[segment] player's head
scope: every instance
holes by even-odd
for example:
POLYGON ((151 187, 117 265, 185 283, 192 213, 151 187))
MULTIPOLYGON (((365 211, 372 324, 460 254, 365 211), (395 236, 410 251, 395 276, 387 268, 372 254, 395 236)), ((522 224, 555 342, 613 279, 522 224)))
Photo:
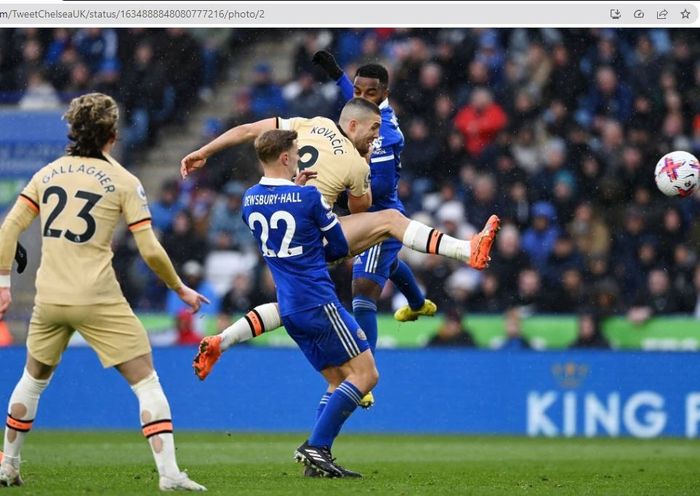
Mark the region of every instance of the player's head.
POLYGON ((281 172, 283 176, 291 178, 297 173, 299 156, 298 152, 297 137, 297 131, 275 129, 265 132, 256 139, 254 144, 256 152, 266 174, 269 172, 281 172))
POLYGON ((90 93, 74 98, 71 102, 63 118, 69 125, 68 137, 71 142, 67 148, 68 155, 91 157, 98 156, 104 151, 107 145, 111 146, 116 138, 119 113, 115 100, 110 96, 100 93, 90 93))
POLYGON ((368 154, 374 141, 378 138, 381 121, 381 115, 379 107, 375 104, 368 100, 363 98, 353 98, 346 103, 341 112, 339 123, 342 130, 354 144, 360 154, 364 156, 368 154))
POLYGON ((388 71, 384 66, 377 64, 367 64, 358 68, 355 74, 354 84, 354 96, 366 99, 378 105, 386 99, 389 95, 388 86, 388 71))

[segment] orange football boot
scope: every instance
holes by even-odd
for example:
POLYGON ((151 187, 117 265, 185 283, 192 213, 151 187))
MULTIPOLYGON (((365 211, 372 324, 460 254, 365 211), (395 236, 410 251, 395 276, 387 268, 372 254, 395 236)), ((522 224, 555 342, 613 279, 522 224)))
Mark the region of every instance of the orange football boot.
POLYGON ((193 361, 193 367, 195 374, 200 380, 204 380, 209 374, 222 353, 221 348, 221 341, 222 339, 220 335, 203 337, 199 345, 199 351, 193 361))
POLYGON ((495 215, 491 215, 485 225, 481 232, 471 238, 470 243, 471 248, 469 265, 473 268, 481 271, 487 267, 490 260, 490 253, 497 233, 500 228, 500 221, 499 217, 495 215))

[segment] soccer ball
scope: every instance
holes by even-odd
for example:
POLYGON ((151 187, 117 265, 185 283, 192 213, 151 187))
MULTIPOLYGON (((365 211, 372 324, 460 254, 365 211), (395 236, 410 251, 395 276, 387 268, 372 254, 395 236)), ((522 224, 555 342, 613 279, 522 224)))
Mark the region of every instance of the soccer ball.
POLYGON ((668 196, 678 196, 682 198, 691 195, 697 188, 700 177, 700 164, 695 156, 685 151, 673 151, 663 156, 657 163, 655 170, 655 181, 658 188, 662 193, 668 196))

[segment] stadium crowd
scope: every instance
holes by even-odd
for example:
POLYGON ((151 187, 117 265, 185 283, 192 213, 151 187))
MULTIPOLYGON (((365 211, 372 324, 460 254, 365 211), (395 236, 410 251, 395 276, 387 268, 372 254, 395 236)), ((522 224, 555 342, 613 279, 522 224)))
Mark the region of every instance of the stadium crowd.
MULTIPOLYGON (((501 313, 517 306, 521 316, 538 313, 584 313, 598 318, 618 314, 640 321, 657 314, 687 313, 700 317, 700 268, 697 257, 700 230, 694 220, 700 212, 700 197, 669 201, 655 189, 652 171, 659 156, 676 148, 700 154, 700 41, 687 30, 542 29, 372 29, 280 31, 277 36, 297 35, 292 79, 279 82, 271 65, 260 59, 253 69, 252 84, 235 93, 229 120, 208 119, 201 134, 204 143, 231 126, 272 116, 336 116, 341 103, 335 84, 310 62, 314 51, 327 47, 351 76, 358 65, 377 61, 390 69, 391 105, 395 108, 406 139, 399 192, 408 213, 453 235, 468 236, 493 212, 505 220, 489 270, 480 273, 441 258, 413 253, 404 253, 429 297, 442 308, 478 313, 501 313)), ((206 64, 206 43, 197 40, 195 31, 168 29, 154 38, 136 29, 117 44, 108 30, 54 31, 39 51, 28 39, 21 54, 12 51, 18 40, 4 40, 0 70, 2 90, 14 90, 37 74, 59 91, 115 90, 133 127, 137 108, 145 108, 155 126, 169 110, 193 103, 197 91, 213 87, 216 69, 204 70, 204 83, 181 64, 206 64), (150 67, 151 60, 163 60, 157 71, 150 67)), ((214 299, 208 311, 221 316, 221 326, 229 320, 224 316, 275 299, 271 279, 255 251, 254 241, 240 217, 241 195, 247 186, 258 180, 258 170, 252 148, 243 146, 210 158, 206 169, 187 182, 170 181, 151 194, 154 225, 162 233, 164 245, 191 284, 214 299)), ((137 308, 168 311, 175 315, 180 309, 139 263, 135 248, 126 235, 116 248, 115 264, 127 296, 137 308)), ((352 259, 332 273, 342 300, 349 304, 352 259)), ((381 301, 384 311, 401 304, 401 297, 389 284, 381 301)))
POLYGON ((132 28, 127 29, 89 28, 76 29, 60 28, 51 29, 24 28, 20 29, 3 29, 0 33, 0 104, 18 104, 19 108, 29 110, 60 108, 77 95, 90 91, 99 91, 115 96, 122 108, 124 123, 120 139, 126 163, 133 152, 153 145, 161 128, 167 123, 180 122, 186 118, 187 110, 200 98, 209 99, 226 59, 237 39, 236 30, 226 30, 170 28, 166 29, 132 28))

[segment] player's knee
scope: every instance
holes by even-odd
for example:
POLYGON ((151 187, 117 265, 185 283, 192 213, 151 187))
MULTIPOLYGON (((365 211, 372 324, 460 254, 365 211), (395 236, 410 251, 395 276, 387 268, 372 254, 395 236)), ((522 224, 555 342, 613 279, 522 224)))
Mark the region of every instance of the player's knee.
POLYGON ((10 408, 10 415, 15 419, 23 419, 27 417, 28 410, 25 404, 21 403, 13 403, 10 408))
POLYGON ((405 218, 403 214, 398 210, 396 209, 389 209, 382 211, 385 215, 385 220, 390 227, 398 224, 401 220, 405 218))
POLYGON ((353 296, 362 296, 371 299, 376 302, 378 300, 381 293, 381 289, 378 284, 368 279, 364 278, 358 278, 353 280, 352 285, 353 292, 353 296))
POLYGON ((377 384, 379 380, 379 374, 378 370, 375 365, 368 372, 367 379, 366 377, 367 383, 367 390, 369 391, 373 389, 377 384))

